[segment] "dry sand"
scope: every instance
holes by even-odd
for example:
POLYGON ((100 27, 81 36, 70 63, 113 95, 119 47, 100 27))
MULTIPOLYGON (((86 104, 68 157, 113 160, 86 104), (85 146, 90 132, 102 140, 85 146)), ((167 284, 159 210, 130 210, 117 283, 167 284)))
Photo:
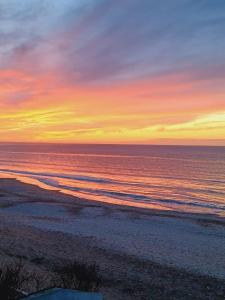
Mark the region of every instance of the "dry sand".
POLYGON ((66 195, 56 191, 48 191, 35 186, 22 183, 13 179, 0 179, 0 254, 2 260, 20 257, 41 268, 46 271, 50 265, 63 260, 76 260, 90 263, 95 262, 99 265, 103 280, 102 291, 106 299, 224 299, 225 292, 225 220, 215 216, 146 210, 85 200, 66 195))

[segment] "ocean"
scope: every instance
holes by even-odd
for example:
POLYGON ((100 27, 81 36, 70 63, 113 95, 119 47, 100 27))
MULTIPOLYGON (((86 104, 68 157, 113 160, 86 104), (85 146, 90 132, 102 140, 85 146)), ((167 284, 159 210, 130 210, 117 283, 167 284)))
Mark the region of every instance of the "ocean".
POLYGON ((13 177, 25 182, 32 183, 48 189, 54 189, 83 198, 87 199, 139 207, 197 213, 205 213, 225 216, 225 147, 169 146, 129 145, 89 145, 55 144, 36 144, 0 143, 0 177, 13 177))

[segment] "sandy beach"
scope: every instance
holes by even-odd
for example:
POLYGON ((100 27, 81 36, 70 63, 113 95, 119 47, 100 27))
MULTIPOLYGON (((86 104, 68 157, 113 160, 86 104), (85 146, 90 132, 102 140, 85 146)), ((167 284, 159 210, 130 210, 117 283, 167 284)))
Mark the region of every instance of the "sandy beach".
POLYGON ((14 179, 0 179, 0 236, 1 240, 0 249, 0 255, 1 261, 16 258, 23 258, 36 268, 40 268, 48 273, 48 267, 56 261, 73 259, 84 262, 97 264, 103 277, 103 282, 101 290, 106 299, 160 299, 203 299, 224 299, 225 284, 225 220, 217 216, 198 214, 179 213, 170 211, 149 210, 109 204, 81 199, 54 191, 45 190, 33 185, 25 184, 14 179))

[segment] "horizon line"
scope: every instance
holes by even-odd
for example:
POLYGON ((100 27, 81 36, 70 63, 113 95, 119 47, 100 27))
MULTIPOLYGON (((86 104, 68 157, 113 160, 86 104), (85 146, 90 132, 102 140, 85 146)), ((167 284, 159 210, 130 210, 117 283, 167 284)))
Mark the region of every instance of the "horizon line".
POLYGON ((105 146, 162 146, 181 147, 225 147, 225 145, 221 145, 203 144, 172 144, 174 143, 169 144, 165 144, 149 143, 150 144, 144 143, 85 143, 65 142, 37 142, 31 141, 33 142, 21 141, 14 141, 16 142, 8 141, 0 141, 0 145, 3 144, 30 144, 55 145, 85 145, 90 146, 94 145, 105 146))

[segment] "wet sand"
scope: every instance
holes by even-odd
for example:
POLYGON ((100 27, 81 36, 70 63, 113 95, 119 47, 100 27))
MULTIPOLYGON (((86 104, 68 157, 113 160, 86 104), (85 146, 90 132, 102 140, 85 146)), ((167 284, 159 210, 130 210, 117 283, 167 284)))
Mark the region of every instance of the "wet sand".
POLYGON ((22 183, 13 179, 0 179, 0 256, 2 261, 16 257, 23 258, 31 264, 39 267, 47 272, 49 267, 57 261, 68 260, 77 260, 89 263, 96 262, 99 266, 103 279, 102 291, 106 299, 160 299, 203 299, 224 299, 225 281, 225 220, 216 216, 189 214, 166 211, 149 210, 101 203, 77 198, 54 191, 48 191, 32 185, 22 183))

